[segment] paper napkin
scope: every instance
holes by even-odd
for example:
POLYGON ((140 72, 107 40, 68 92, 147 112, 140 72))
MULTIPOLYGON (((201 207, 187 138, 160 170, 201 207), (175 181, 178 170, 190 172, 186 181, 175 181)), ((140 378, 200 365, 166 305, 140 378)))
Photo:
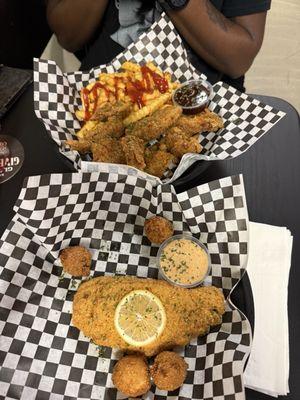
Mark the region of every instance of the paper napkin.
POLYGON ((244 377, 245 386, 254 390, 276 397, 280 395, 286 395, 289 391, 288 381, 289 375, 289 346, 287 301, 288 297, 288 282, 291 263, 291 257, 293 238, 289 230, 284 227, 279 227, 256 223, 249 223, 249 257, 247 270, 252 287, 255 310, 255 323, 253 345, 244 377))

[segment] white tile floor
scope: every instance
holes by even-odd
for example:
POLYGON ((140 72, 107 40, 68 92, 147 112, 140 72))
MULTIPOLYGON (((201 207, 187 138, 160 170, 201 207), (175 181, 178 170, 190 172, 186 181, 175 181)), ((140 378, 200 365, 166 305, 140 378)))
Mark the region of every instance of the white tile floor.
POLYGON ((264 43, 260 52, 246 77, 246 82, 247 92, 277 96, 282 98, 288 101, 300 111, 300 0, 272 0, 272 8, 269 14, 267 24, 264 43))

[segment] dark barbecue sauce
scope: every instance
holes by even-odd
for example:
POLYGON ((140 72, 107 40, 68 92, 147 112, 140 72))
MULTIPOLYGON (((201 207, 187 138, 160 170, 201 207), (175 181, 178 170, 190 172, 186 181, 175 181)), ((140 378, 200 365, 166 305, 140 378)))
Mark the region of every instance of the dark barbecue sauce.
POLYGON ((174 97, 175 102, 180 106, 189 108, 202 106, 204 107, 208 102, 209 97, 210 93, 209 89, 208 89, 199 82, 192 82, 182 86, 176 90, 174 97))

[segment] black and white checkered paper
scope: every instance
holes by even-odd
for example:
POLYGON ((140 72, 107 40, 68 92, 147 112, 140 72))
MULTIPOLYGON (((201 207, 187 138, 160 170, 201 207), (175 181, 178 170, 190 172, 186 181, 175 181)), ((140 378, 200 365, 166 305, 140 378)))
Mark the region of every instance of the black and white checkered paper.
POLYGON ((156 186, 143 178, 143 174, 133 169, 131 174, 120 174, 117 167, 115 172, 60 174, 31 177, 26 180, 15 207, 16 214, 0 241, 0 366, 0 399, 25 399, 52 400, 69 399, 113 400, 123 398, 112 385, 112 369, 121 353, 106 347, 101 358, 96 346, 71 324, 72 300, 80 281, 68 276, 61 279, 62 268, 59 259, 59 251, 71 245, 83 245, 92 252, 91 276, 112 275, 131 275, 140 277, 159 278, 156 260, 158 246, 150 244, 143 231, 145 220, 154 215, 160 214, 172 221, 176 233, 189 232, 208 245, 212 262, 212 272, 204 284, 222 288, 227 300, 226 312, 221 326, 213 329, 207 336, 193 340, 188 346, 176 350, 185 357, 188 367, 188 373, 184 384, 178 391, 166 393, 153 386, 144 399, 216 400, 220 399, 235 400, 245 399, 242 375, 251 344, 251 328, 246 318, 230 301, 230 292, 243 275, 247 261, 248 221, 242 176, 230 177, 208 183, 177 195, 173 186, 168 184, 156 186))
MULTIPOLYGON (((124 61, 130 60, 140 63, 152 61, 162 70, 170 72, 174 79, 182 82, 192 79, 206 79, 205 75, 198 73, 190 63, 182 41, 168 17, 164 13, 161 18, 153 24, 149 31, 141 35, 139 39, 113 60, 111 64, 103 65, 88 72, 79 72, 63 74, 55 62, 38 59, 34 60, 34 105, 36 114, 43 122, 48 132, 59 147, 60 151, 73 163, 75 168, 84 172, 102 171, 104 163, 96 163, 82 160, 78 152, 65 148, 62 142, 76 137, 75 133, 80 129, 80 124, 75 115, 75 111, 81 106, 80 89, 89 83, 95 81, 101 72, 113 72, 119 69, 124 61)), ((214 91, 209 108, 221 116, 224 121, 224 129, 215 133, 211 132, 200 135, 199 139, 203 147, 202 154, 185 154, 170 180, 170 173, 167 179, 163 179, 163 182, 172 182, 181 175, 197 160, 216 160, 236 157, 243 153, 276 124, 285 114, 242 93, 222 82, 218 82, 214 87, 214 91)), ((143 174, 148 179, 150 175, 143 174)))

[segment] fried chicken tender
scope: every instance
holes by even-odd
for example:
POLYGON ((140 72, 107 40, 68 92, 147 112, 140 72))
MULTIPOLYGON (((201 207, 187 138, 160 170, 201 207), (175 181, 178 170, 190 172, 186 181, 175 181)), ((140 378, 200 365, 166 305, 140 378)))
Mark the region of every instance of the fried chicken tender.
POLYGON ((151 243, 160 244, 173 235, 174 231, 172 223, 165 218, 160 216, 156 216, 146 220, 144 228, 145 230, 145 234, 151 243))
POLYGON ((62 250, 60 254, 60 258, 63 268, 63 270, 73 276, 77 277, 84 276, 88 276, 90 272, 91 260, 91 255, 89 251, 85 247, 79 246, 72 246, 74 247, 69 247, 62 250))
POLYGON ((92 339, 96 344, 116 348, 130 352, 138 352, 150 357, 164 350, 171 349, 177 346, 185 346, 193 338, 207 333, 210 326, 215 326, 221 324, 222 316, 225 311, 224 297, 220 289, 213 287, 198 287, 191 289, 186 289, 171 285, 164 280, 146 279, 128 276, 104 276, 95 278, 81 284, 74 297, 72 323, 86 336, 92 339), (134 290, 148 290, 158 297, 163 305, 166 313, 166 322, 164 330, 157 339, 147 345, 138 347, 127 344, 115 329, 114 320, 116 307, 122 298, 134 290))
POLYGON ((93 156, 93 161, 100 162, 112 163, 121 164, 125 164, 126 161, 124 152, 120 143, 117 139, 107 137, 102 139, 97 143, 92 143, 91 149, 93 156))
POLYGON ((99 106, 91 117, 90 120, 105 121, 112 117, 116 117, 122 120, 128 116, 131 111, 131 104, 120 101, 113 104, 109 103, 105 103, 99 106))
POLYGON ((64 142, 67 145, 73 150, 75 150, 82 154, 85 154, 90 152, 91 150, 91 143, 90 141, 82 140, 68 140, 64 142))
POLYGON ((206 108, 205 110, 198 114, 192 115, 182 115, 176 122, 175 126, 183 130, 187 136, 192 136, 204 132, 215 132, 224 127, 222 118, 220 116, 206 108))
POLYGON ((126 136, 122 138, 121 139, 121 146, 125 155, 126 161, 127 164, 131 166, 135 167, 141 170, 144 170, 146 166, 144 156, 145 148, 143 140, 137 137, 133 136, 126 136))
POLYGON ((161 178, 164 174, 170 164, 170 163, 175 161, 175 156, 170 153, 166 151, 162 150, 156 150, 156 145, 154 149, 149 148, 145 150, 145 156, 146 166, 145 171, 150 174, 158 177, 161 178))
POLYGON ((166 131, 170 127, 175 124, 178 119, 182 113, 181 107, 170 105, 166 105, 156 111, 152 114, 130 125, 126 130, 126 135, 131 135, 136 136, 142 139, 146 142, 156 139, 166 131))
POLYGON ((184 154, 189 153, 201 153, 202 147, 199 142, 198 138, 194 137, 189 137, 181 128, 175 127, 171 127, 167 132, 165 136, 164 141, 168 149, 172 154, 178 158, 181 158, 184 154))
POLYGON ((160 390, 174 391, 175 390, 182 386, 187 374, 187 368, 188 366, 184 359, 174 352, 168 351, 164 351, 157 355, 155 359, 154 363, 150 369, 150 373, 154 383, 160 390))
POLYGON ((118 361, 114 367, 112 377, 113 384, 117 387, 116 388, 126 396, 131 397, 135 397, 140 396, 144 394, 149 391, 151 386, 149 369, 144 356, 136 355, 127 355, 122 358, 118 361))

